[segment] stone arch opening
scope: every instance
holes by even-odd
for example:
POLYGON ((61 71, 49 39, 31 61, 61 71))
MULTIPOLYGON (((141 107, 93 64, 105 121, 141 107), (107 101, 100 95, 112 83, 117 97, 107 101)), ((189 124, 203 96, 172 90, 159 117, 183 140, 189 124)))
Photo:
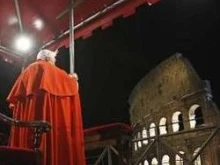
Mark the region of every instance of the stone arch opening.
POLYGON ((160 119, 159 126, 159 131, 160 135, 167 134, 168 132, 167 123, 167 119, 164 117, 160 119))
POLYGON ((202 125, 203 123, 204 125, 204 122, 202 110, 201 106, 197 104, 195 104, 191 106, 189 110, 189 116, 190 124, 190 128, 195 128, 202 125))
POLYGON ((170 157, 168 155, 164 155, 162 158, 162 165, 170 165, 170 157))
MULTIPOLYGON (((142 134, 142 138, 147 138, 148 137, 146 128, 144 127, 143 126, 142 134)), ((142 141, 144 145, 148 144, 148 140, 146 139, 142 141)))
POLYGON ((151 162, 151 165, 158 165, 158 162, 156 158, 153 158, 151 162))
POLYGON ((183 117, 182 113, 179 111, 177 111, 173 113, 172 120, 172 124, 173 132, 177 132, 183 130, 184 130, 184 126, 183 117))
MULTIPOLYGON (((175 165, 184 165, 184 163, 183 158, 182 158, 177 154, 176 153, 175 160, 175 165)), ((180 154, 184 154, 184 152, 183 151, 179 151, 180 154)))
POLYGON ((150 137, 155 137, 156 135, 156 127, 155 123, 151 123, 150 126, 149 131, 150 137))

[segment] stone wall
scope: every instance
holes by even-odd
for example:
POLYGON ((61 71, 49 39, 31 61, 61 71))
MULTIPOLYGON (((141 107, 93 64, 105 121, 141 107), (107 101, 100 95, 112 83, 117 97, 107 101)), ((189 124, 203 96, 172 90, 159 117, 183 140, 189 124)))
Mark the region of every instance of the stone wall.
POLYGON ((220 121, 219 111, 212 99, 210 84, 206 81, 201 80, 188 60, 178 54, 176 54, 160 64, 143 78, 137 85, 133 91, 129 99, 130 107, 130 118, 133 129, 133 163, 142 162, 146 161, 151 162, 155 158, 159 164, 162 163, 163 159, 169 157, 170 164, 175 164, 176 158, 181 155, 185 163, 189 163, 193 159, 193 155, 199 155, 196 160, 198 165, 201 164, 208 165, 217 165, 217 158, 218 156, 216 147, 220 144, 219 131, 219 119, 220 121), (184 153, 182 156, 179 152, 184 153))

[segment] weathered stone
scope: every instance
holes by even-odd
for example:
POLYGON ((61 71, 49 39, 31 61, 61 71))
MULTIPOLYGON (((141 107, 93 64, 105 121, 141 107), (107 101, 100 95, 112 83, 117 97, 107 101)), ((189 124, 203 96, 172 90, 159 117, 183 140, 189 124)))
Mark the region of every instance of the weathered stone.
POLYGON ((175 164, 175 159, 179 151, 183 151, 185 156, 184 162, 187 164, 194 157, 196 148, 201 148, 202 152, 200 153, 201 163, 206 165, 215 165, 220 164, 218 161, 220 140, 219 125, 220 118, 219 111, 212 99, 212 94, 209 82, 201 80, 189 61, 179 54, 175 54, 160 64, 143 78, 135 87, 129 99, 130 109, 130 118, 133 128, 133 140, 142 138, 142 140, 133 143, 133 163, 137 162, 138 160, 151 162, 152 158, 157 158, 159 163, 162 164, 162 159, 164 155, 168 155, 170 159, 170 165, 175 164), (145 144, 143 142, 146 137, 145 133, 141 132, 145 129, 147 130, 147 138, 150 138, 150 132, 153 139, 147 139, 149 143, 153 140, 157 141, 141 159, 140 156, 151 143, 145 144), (163 117, 166 120, 165 125, 161 125, 163 117), (156 126, 155 131, 153 131, 152 124, 153 122, 156 126), (141 133, 141 137, 138 137, 138 133, 141 133))

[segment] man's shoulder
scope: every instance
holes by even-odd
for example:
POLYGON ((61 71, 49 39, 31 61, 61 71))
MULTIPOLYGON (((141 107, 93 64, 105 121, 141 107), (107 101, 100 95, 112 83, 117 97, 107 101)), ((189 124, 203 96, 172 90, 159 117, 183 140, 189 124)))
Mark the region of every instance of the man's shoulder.
POLYGON ((27 67, 31 68, 29 67, 34 67, 41 66, 41 67, 45 66, 49 66, 51 65, 47 62, 42 60, 37 60, 39 61, 36 61, 32 63, 27 67))

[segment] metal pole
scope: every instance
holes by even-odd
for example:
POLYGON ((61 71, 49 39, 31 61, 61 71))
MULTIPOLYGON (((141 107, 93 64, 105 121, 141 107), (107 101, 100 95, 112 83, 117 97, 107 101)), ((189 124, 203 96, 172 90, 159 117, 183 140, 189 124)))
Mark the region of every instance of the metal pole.
MULTIPOLYGON (((21 19, 20 9, 18 0, 14 0, 16 12, 18 20, 20 30, 21 34, 23 31, 23 27, 21 19)), ((22 66, 22 70, 20 71, 24 71, 27 61, 28 61, 26 56, 25 55, 24 60, 22 66)))
POLYGON ((18 20, 19 26, 21 33, 23 30, 22 21, 21 20, 20 9, 19 5, 18 0, 14 0, 16 12, 18 20))
MULTIPOLYGON (((74 10, 75 9, 71 8, 70 23, 70 36, 69 34, 70 40, 69 50, 70 56, 70 74, 73 74, 74 72, 75 57, 73 56, 75 56, 74 45, 74 10)), ((71 0, 71 6, 73 6, 73 0, 71 0)))
POLYGON ((191 160, 190 159, 189 165, 192 165, 196 159, 201 153, 204 149, 209 143, 219 130, 219 128, 216 128, 208 138, 207 140, 206 138, 206 140, 202 145, 199 151, 195 154, 191 160))
POLYGON ((119 159, 122 159, 123 163, 124 164, 128 164, 128 162, 126 158, 124 158, 124 156, 120 154, 119 153, 119 152, 115 147, 110 145, 111 146, 109 146, 112 152, 116 154, 115 155, 119 157, 119 159))
POLYGON ((165 146, 165 147, 169 149, 169 151, 171 151, 174 155, 178 155, 180 157, 185 161, 183 162, 188 162, 189 161, 187 157, 183 154, 182 154, 171 146, 166 142, 164 140, 160 139, 160 143, 165 146))
POLYGON ((105 147, 103 151, 99 157, 94 164, 95 165, 97 165, 101 162, 108 152, 108 147, 105 147))
POLYGON ((110 146, 108 146, 108 165, 112 165, 112 158, 110 146))
POLYGON ((64 17, 71 9, 77 7, 78 6, 83 2, 85 1, 83 0, 78 0, 73 4, 71 4, 70 8, 68 8, 61 12, 56 18, 56 19, 60 19, 64 17))

